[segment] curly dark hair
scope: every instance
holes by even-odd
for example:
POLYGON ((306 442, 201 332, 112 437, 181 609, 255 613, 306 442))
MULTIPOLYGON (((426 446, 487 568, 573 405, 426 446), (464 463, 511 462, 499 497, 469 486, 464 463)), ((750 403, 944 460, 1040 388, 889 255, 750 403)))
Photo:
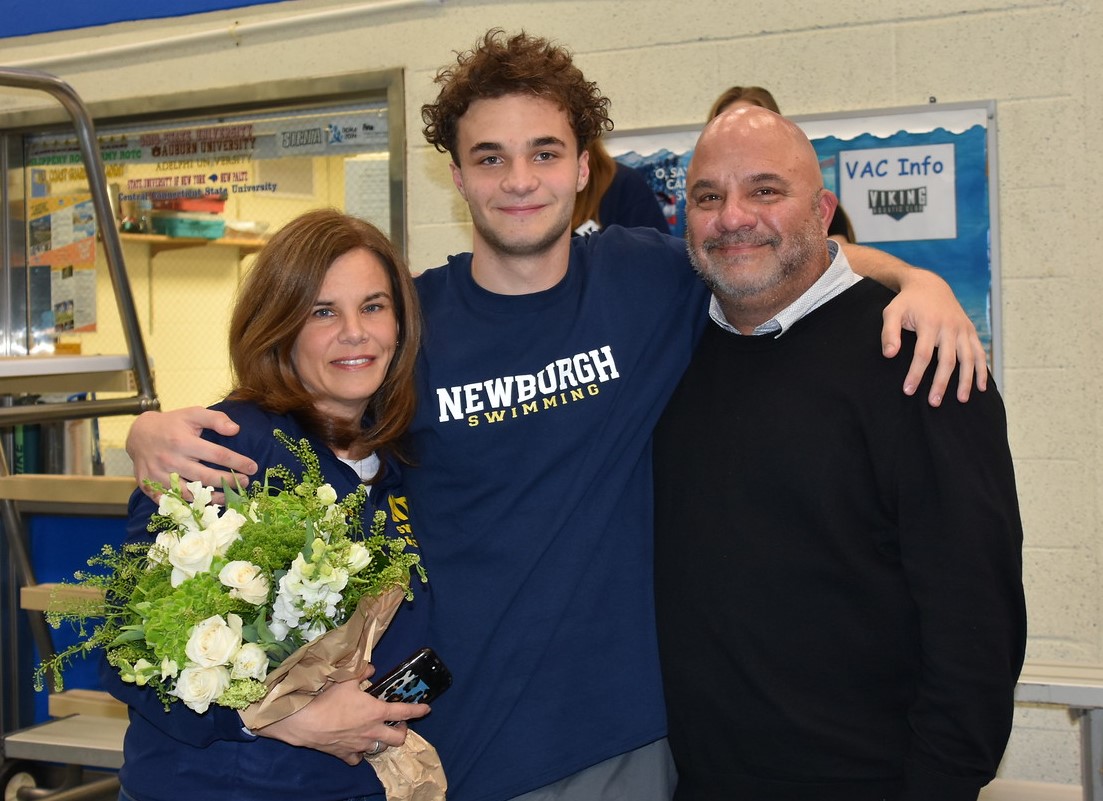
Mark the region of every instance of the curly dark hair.
POLYGON ((579 68, 574 65, 569 51, 544 39, 521 33, 507 37, 502 28, 488 30, 471 51, 458 53, 456 63, 440 69, 434 80, 442 87, 435 103, 422 105, 423 132, 428 142, 441 152, 449 152, 458 165, 457 140, 458 122, 473 101, 515 94, 529 94, 553 101, 567 112, 580 152, 604 131, 612 130, 613 124, 608 115, 609 99, 600 93, 596 83, 587 81, 579 68))

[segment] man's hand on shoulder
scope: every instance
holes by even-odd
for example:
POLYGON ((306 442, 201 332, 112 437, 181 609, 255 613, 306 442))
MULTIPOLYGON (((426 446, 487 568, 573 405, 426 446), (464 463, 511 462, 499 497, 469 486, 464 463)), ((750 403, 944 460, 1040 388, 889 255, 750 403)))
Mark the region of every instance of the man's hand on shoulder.
POLYGON ((900 294, 885 308, 882 346, 885 357, 894 357, 900 350, 900 330, 907 329, 916 332, 917 339, 912 361, 905 379, 903 391, 910 396, 917 390, 937 348, 938 360, 928 398, 929 405, 940 406, 956 366, 959 373, 956 398, 963 403, 969 400, 975 376, 977 389, 984 392, 987 387, 986 353, 972 322, 960 305, 948 284, 938 276, 926 270, 912 269, 903 283, 900 294))
POLYGON ((918 338, 903 390, 909 396, 916 392, 937 348, 938 357, 928 401, 932 406, 940 406, 956 366, 960 369, 956 396, 961 403, 969 400, 975 375, 977 389, 984 391, 987 387, 986 353, 972 322, 945 281, 934 273, 911 266, 892 255, 866 246, 847 244, 842 247, 855 272, 898 291, 899 295, 885 308, 881 347, 885 356, 891 358, 900 352, 902 329, 914 331, 918 338))
POLYGON ((145 412, 134 421, 127 438, 126 450, 133 461, 135 477, 143 491, 156 501, 156 495, 144 484, 147 479, 168 486, 170 473, 178 473, 184 481, 200 481, 205 486, 220 488, 223 480, 248 485, 248 477, 259 469, 252 460, 230 449, 202 439, 201 431, 209 429, 225 436, 233 436, 239 431, 238 425, 224 413, 200 407, 189 407, 168 412, 145 412), (203 462, 223 466, 225 471, 206 467, 203 462))

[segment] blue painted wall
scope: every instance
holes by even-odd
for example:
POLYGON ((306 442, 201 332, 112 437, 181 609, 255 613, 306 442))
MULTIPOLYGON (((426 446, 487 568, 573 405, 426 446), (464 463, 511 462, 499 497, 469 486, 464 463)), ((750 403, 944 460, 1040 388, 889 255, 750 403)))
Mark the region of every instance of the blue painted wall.
POLYGON ((279 0, 155 0, 113 0, 106 2, 83 0, 50 0, 36 4, 25 0, 0 0, 0 39, 63 30, 71 30, 119 22, 184 16, 206 12, 275 3, 279 0))

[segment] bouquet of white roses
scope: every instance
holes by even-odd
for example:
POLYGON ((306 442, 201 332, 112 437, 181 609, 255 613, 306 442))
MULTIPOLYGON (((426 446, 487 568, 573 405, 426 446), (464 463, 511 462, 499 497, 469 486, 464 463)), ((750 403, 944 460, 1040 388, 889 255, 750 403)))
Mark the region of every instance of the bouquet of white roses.
MULTIPOLYGON (((153 486, 163 493, 149 530, 158 534, 154 543, 124 546, 120 551, 108 546, 88 563, 105 568, 106 573, 78 572, 79 584, 103 589, 104 602, 53 610, 47 616, 55 627, 67 620, 79 622, 84 639, 40 666, 36 684, 52 669, 56 688, 61 690, 60 668, 76 656, 102 647, 124 681, 154 688, 167 708, 177 699, 201 714, 213 703, 241 710, 260 704, 275 686, 276 668, 285 662, 302 666, 313 642, 322 645, 322 636, 354 618, 357 629, 326 639, 337 646, 335 660, 348 662, 351 648, 353 673, 369 656, 360 652, 376 642, 403 596, 410 597, 411 570, 426 580, 418 554, 408 551, 406 541, 384 536, 385 513, 377 511, 370 531, 362 535, 360 519, 367 492, 363 486, 342 500, 322 478, 318 460, 305 439, 295 443, 278 430, 275 434, 305 467, 300 482, 284 466, 273 468, 245 494, 225 487, 225 509, 211 502, 213 491, 195 482, 186 485, 193 499, 186 502, 177 475, 168 488, 153 486)), ((309 698, 269 715, 260 726, 279 719, 305 704, 332 676, 332 663, 325 664, 305 690, 309 698)), ((283 694, 305 689, 302 683, 285 689, 283 694)))

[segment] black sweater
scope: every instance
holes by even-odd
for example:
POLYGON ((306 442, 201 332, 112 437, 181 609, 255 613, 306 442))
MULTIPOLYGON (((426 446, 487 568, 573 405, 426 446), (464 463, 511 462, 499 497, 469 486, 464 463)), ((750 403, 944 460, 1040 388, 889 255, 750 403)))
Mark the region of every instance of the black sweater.
POLYGON ((1021 532, 1003 403, 993 386, 961 405, 951 396, 936 410, 925 402, 929 382, 910 398, 901 393, 914 339, 891 361, 880 354, 881 311, 893 295, 872 281, 863 281, 807 316, 780 338, 736 336, 710 324, 656 432, 656 584, 659 631, 672 746, 681 778, 677 799, 861 801, 954 801, 973 798, 995 774, 1012 725, 1013 693, 1025 647, 1025 609, 1021 578, 1021 532))

